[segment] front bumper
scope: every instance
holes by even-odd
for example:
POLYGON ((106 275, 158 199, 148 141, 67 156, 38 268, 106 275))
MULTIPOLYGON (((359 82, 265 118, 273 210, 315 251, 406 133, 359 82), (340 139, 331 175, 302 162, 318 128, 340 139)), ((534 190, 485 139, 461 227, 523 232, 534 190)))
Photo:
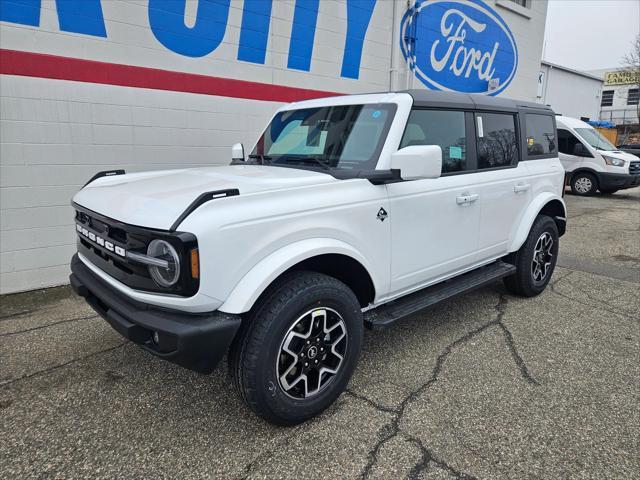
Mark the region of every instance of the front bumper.
POLYGON ((631 188, 640 186, 640 174, 625 174, 603 173, 598 172, 598 184, 600 189, 611 190, 616 189, 618 190, 631 188))
POLYGON ((149 305, 132 300, 116 290, 94 274, 75 254, 72 259, 70 281, 73 290, 79 295, 85 298, 89 305, 123 336, 153 354, 192 370, 204 373, 210 373, 227 351, 241 323, 240 316, 216 312, 197 314, 155 308, 149 305), (158 335, 158 343, 154 342, 153 337, 155 331, 158 335))

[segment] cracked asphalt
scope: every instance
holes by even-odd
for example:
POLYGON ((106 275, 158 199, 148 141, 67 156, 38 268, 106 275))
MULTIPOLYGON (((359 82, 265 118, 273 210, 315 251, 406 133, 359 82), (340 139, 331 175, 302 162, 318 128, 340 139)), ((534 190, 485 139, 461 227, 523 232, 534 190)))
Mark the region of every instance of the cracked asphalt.
POLYGON ((322 416, 294 428, 276 428, 253 416, 241 402, 223 364, 210 377, 196 374, 157 359, 126 342, 66 287, 2 297, 0 315, 0 478, 402 478, 417 479, 638 478, 640 470, 640 188, 607 196, 579 198, 568 195, 569 229, 561 241, 559 265, 548 289, 536 299, 522 299, 509 295, 500 284, 455 299, 380 332, 366 331, 361 361, 346 393, 322 416))

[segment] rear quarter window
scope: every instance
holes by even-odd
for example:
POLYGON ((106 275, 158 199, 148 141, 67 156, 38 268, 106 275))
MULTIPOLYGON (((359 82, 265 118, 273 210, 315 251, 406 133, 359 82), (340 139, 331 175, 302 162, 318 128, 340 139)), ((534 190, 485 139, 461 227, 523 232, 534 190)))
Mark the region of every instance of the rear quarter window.
POLYGON ((552 115, 525 113, 525 120, 526 154, 527 159, 535 159, 548 158, 557 156, 558 150, 558 144, 554 121, 552 115))

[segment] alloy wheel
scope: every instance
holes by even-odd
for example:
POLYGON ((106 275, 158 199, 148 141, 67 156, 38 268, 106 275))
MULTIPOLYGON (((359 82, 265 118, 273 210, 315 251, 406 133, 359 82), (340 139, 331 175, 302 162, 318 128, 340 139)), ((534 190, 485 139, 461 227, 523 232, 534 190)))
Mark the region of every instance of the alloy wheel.
POLYGON ((319 307, 305 313, 296 320, 287 332, 281 344, 276 364, 276 371, 280 386, 286 395, 296 399, 306 399, 317 395, 327 387, 333 380, 344 362, 347 345, 347 331, 345 321, 337 311, 324 307, 319 307))
POLYGON ((547 277, 550 271, 553 260, 553 238, 549 232, 544 232, 538 239, 535 246, 533 254, 533 259, 531 265, 531 271, 534 282, 539 283, 543 282, 547 277))

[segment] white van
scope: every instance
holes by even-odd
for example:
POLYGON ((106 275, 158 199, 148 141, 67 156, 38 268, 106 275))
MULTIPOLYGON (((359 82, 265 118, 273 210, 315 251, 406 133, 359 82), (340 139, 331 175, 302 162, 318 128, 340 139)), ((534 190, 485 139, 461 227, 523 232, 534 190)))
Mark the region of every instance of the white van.
POLYGON ((604 194, 611 194, 623 189, 632 188, 640 185, 640 160, 634 155, 621 151, 591 126, 580 120, 563 116, 556 116, 559 156, 567 176, 567 182, 571 187, 573 194, 584 196, 592 195, 598 190, 604 194))

